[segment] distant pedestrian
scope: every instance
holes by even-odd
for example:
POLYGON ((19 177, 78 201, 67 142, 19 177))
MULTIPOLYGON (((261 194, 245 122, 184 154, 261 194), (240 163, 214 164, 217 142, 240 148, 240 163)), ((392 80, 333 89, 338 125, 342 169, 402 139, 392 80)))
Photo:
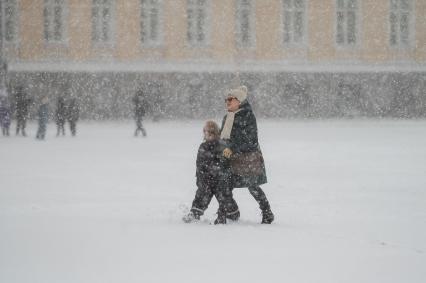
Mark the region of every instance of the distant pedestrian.
POLYGON ((136 94, 133 99, 134 106, 134 110, 136 125, 136 129, 134 134, 136 138, 137 135, 138 137, 139 130, 144 138, 145 136, 146 138, 147 134, 146 131, 143 126, 142 121, 144 116, 145 116, 147 108, 147 102, 144 96, 143 90, 139 90, 136 94))
POLYGON ((9 136, 9 130, 11 122, 11 113, 10 104, 8 99, 7 92, 5 88, 1 88, 0 91, 0 124, 2 131, 3 136, 9 136))
POLYGON ((48 100, 47 96, 44 96, 38 109, 38 129, 37 133, 36 138, 40 140, 44 140, 45 138, 46 130, 49 117, 49 111, 48 100))
POLYGON ((28 96, 26 92, 24 90, 23 86, 19 86, 17 89, 15 99, 15 107, 17 123, 16 131, 16 135, 20 135, 19 134, 20 131, 23 136, 26 136, 25 127, 26 129, 26 124, 28 117, 31 100, 28 96))
POLYGON ((62 131, 62 135, 65 135, 65 124, 66 120, 67 110, 65 102, 65 100, 62 96, 58 98, 56 110, 55 115, 55 120, 57 127, 57 135, 58 137, 61 133, 62 131))
POLYGON ((69 123, 72 136, 75 136, 77 132, 77 127, 76 129, 77 122, 79 119, 79 111, 80 113, 79 105, 76 98, 74 97, 72 97, 69 101, 67 109, 67 119, 69 123))

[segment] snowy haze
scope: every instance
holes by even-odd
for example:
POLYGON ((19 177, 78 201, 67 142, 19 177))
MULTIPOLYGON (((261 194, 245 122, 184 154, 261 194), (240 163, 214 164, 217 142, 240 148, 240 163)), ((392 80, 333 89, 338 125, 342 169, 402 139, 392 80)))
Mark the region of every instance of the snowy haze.
POLYGON ((215 218, 217 204, 214 200, 200 223, 186 224, 181 221, 185 208, 190 205, 195 192, 195 165, 196 151, 201 139, 203 121, 147 123, 148 139, 133 138, 133 122, 85 122, 80 124, 78 137, 56 137, 53 123, 49 125, 46 141, 34 141, 36 124, 29 124, 29 138, 16 137, 0 138, 0 282, 91 282, 375 282, 401 282, 420 283, 426 281, 426 146, 426 121, 269 121, 259 120, 259 136, 266 163, 269 183, 263 186, 277 219, 272 225, 260 225, 260 210, 246 189, 235 189, 235 197, 242 213, 240 222, 224 226, 209 225, 215 218))

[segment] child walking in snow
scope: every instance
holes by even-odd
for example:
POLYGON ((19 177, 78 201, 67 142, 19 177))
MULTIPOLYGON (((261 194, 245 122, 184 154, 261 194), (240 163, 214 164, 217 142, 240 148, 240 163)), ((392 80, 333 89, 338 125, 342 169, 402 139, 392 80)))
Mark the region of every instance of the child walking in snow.
POLYGON ((207 121, 203 129, 204 136, 204 140, 199 147, 196 162, 196 183, 198 188, 195 195, 190 213, 183 218, 183 221, 188 223, 201 218, 214 195, 219 203, 218 217, 214 224, 226 224, 226 218, 236 221, 240 215, 238 206, 232 196, 230 177, 231 175, 228 162, 222 155, 225 146, 220 140, 220 131, 218 125, 213 121, 207 121))

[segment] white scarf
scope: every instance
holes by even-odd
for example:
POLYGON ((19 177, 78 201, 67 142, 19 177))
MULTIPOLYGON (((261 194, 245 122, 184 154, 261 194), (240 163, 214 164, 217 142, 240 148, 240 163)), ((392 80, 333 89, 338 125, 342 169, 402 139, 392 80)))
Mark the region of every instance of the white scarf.
POLYGON ((242 109, 240 109, 234 112, 228 112, 226 118, 221 134, 220 138, 223 139, 230 139, 230 137, 233 126, 235 115, 237 113, 242 109))

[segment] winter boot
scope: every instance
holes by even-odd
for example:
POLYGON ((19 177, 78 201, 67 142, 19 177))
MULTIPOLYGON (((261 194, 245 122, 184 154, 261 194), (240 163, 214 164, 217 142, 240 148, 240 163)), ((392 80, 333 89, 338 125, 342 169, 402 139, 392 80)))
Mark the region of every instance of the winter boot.
POLYGON ((274 215, 270 209, 269 209, 262 211, 262 220, 261 224, 271 224, 274 220, 274 215))
POLYGON ((190 223, 200 220, 200 214, 193 211, 191 211, 181 219, 186 223, 190 223))
POLYGON ((226 215, 226 218, 233 221, 238 221, 240 217, 240 213, 238 209, 237 210, 232 212, 228 212, 226 215))
POLYGON ((214 222, 215 225, 222 224, 226 224, 226 213, 223 211, 221 211, 219 210, 217 218, 214 222))

